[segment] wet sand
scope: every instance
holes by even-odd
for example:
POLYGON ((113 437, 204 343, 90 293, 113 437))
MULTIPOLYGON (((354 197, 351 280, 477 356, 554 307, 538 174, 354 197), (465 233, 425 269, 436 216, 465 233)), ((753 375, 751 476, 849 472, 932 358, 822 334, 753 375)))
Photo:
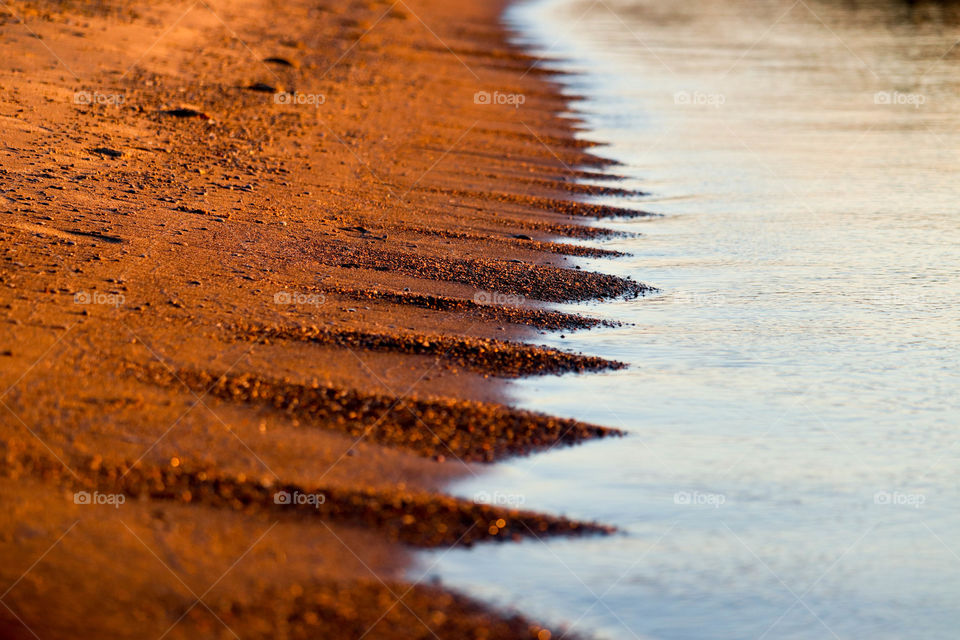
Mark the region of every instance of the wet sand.
POLYGON ((566 103, 534 60, 507 45, 498 18, 503 3, 460 0, 331 3, 203 2, 163 5, 118 0, 105 2, 10 2, 0 9, 0 171, 3 197, 0 218, 0 451, 5 458, 0 475, 0 636, 12 638, 102 637, 548 638, 550 630, 513 612, 496 612, 440 586, 403 582, 412 548, 507 543, 521 538, 609 532, 606 526, 454 499, 442 492, 446 483, 496 459, 619 434, 615 430, 505 407, 504 380, 518 376, 597 371, 622 364, 530 345, 539 330, 586 330, 598 321, 542 309, 541 302, 640 295, 644 285, 573 268, 566 256, 606 254, 561 243, 564 238, 602 237, 591 219, 643 213, 581 203, 585 195, 620 191, 573 183, 603 168, 562 113, 566 103), (477 93, 524 96, 520 107, 474 99, 477 93))

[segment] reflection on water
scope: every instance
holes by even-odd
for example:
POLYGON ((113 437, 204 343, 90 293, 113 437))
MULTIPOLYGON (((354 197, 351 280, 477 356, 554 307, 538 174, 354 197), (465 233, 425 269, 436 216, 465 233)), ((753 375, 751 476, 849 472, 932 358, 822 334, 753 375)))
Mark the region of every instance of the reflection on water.
MULTIPOLYGON (((960 2, 956 0, 842 0, 838 5, 844 12, 838 19, 849 24, 857 21, 869 28, 874 28, 879 25, 897 25, 905 23, 916 25, 930 23, 946 25, 960 25, 960 2)), ((820 6, 815 5, 816 10, 820 10, 820 6)), ((830 0, 818 0, 825 3, 830 0)))
MULTIPOLYGON (((939 27, 954 26, 960 23, 960 0, 810 0, 796 5, 807 7, 815 19, 831 29, 856 27, 865 30, 874 30, 880 27, 892 28, 915 27, 939 27)), ((776 17, 793 8, 794 3, 771 0, 746 0, 717 3, 693 2, 698 15, 692 16, 691 8, 670 3, 634 2, 630 0, 616 0, 605 5, 625 21, 631 21, 643 29, 652 24, 658 27, 666 25, 676 26, 677 21, 696 22, 702 28, 709 21, 704 19, 716 10, 731 15, 754 18, 768 16, 776 17)), ((568 7, 581 12, 587 9, 590 2, 569 3, 568 7)), ((733 26, 715 24, 714 27, 733 26)))
POLYGON ((555 344, 632 362, 629 370, 600 375, 538 379, 515 385, 519 404, 624 428, 631 436, 509 462, 452 489, 463 495, 509 495, 526 506, 616 524, 623 532, 613 538, 492 546, 424 557, 423 567, 455 587, 611 638, 954 638, 960 621, 960 480, 958 275, 960 267, 957 171, 960 146, 960 48, 953 6, 932 3, 754 0, 539 0, 518 6, 510 15, 526 43, 585 73, 567 79, 571 93, 590 97, 575 105, 590 125, 590 138, 610 143, 599 151, 623 162, 624 185, 653 193, 632 204, 667 214, 661 219, 614 223, 643 236, 609 243, 634 255, 617 261, 584 261, 586 267, 626 274, 663 288, 661 296, 594 307, 589 311, 636 324, 553 339, 555 344))

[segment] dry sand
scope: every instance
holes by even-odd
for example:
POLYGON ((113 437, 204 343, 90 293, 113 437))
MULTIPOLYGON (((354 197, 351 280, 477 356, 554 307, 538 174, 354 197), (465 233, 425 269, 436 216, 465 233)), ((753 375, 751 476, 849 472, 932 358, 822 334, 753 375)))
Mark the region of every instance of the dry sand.
POLYGON ((508 542, 522 537, 606 531, 599 525, 452 499, 441 488, 473 464, 612 434, 608 429, 512 409, 501 404, 505 378, 616 367, 620 364, 523 344, 539 329, 586 329, 597 321, 541 309, 537 302, 638 295, 640 284, 571 268, 566 255, 606 255, 556 241, 603 236, 589 219, 637 213, 577 202, 586 194, 620 191, 574 184, 601 164, 574 135, 577 123, 559 115, 566 103, 532 59, 508 46, 498 22, 501 1, 431 0, 346 2, 227 0, 163 3, 130 0, 5 0, 0 6, 0 328, 0 453, 4 458, 0 480, 0 637, 9 638, 360 638, 547 638, 551 632, 511 612, 495 612, 440 587, 404 583, 410 548, 508 542), (476 103, 476 92, 523 95, 522 106, 476 103), (276 494, 303 498, 308 504, 276 504, 276 494), (77 504, 77 495, 109 504, 77 504))

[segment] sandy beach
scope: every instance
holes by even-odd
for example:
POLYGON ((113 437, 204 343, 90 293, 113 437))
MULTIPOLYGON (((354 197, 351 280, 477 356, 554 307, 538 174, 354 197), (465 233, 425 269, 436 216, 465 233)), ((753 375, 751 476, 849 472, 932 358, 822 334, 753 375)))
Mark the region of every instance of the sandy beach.
POLYGON ((521 538, 605 533, 606 526, 449 497, 442 488, 452 480, 498 459, 618 434, 612 429, 510 408, 504 401, 504 380, 523 376, 606 370, 622 363, 532 345, 539 331, 585 329, 597 321, 543 309, 542 302, 635 296, 645 291, 640 283, 573 267, 567 257, 605 252, 561 243, 563 239, 603 236, 590 220, 641 213, 582 203, 592 193, 617 194, 617 183, 587 188, 576 179, 602 176, 603 164, 575 134, 578 122, 560 115, 567 103, 536 60, 509 46, 499 20, 503 2, 427 0, 328 3, 203 0, 165 4, 125 0, 97 2, 7 1, 0 8, 0 168, 3 202, 0 224, 0 430, 2 511, 0 525, 0 636, 7 638, 550 638, 553 630, 516 612, 492 611, 439 585, 404 582, 411 549, 510 543, 521 538))

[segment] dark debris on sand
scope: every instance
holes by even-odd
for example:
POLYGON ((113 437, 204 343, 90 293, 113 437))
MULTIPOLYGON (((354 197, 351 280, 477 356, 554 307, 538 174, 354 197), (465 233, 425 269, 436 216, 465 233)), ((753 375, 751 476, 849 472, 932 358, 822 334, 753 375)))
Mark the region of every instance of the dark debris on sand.
MULTIPOLYGON (((556 628, 552 631, 517 614, 493 618, 485 607, 465 596, 431 585, 366 580, 354 582, 316 581, 294 586, 284 591, 273 590, 258 594, 256 598, 241 603, 234 599, 207 599, 207 604, 226 625, 254 631, 252 638, 328 639, 413 640, 464 639, 507 640, 548 640, 552 637, 577 640, 577 636, 556 628)), ((212 615, 204 608, 196 607, 189 614, 199 621, 212 615)))
POLYGON ((563 418, 493 404, 451 399, 399 398, 314 383, 309 385, 285 380, 273 380, 250 373, 222 374, 202 370, 182 368, 173 371, 160 363, 140 364, 127 362, 123 371, 146 383, 181 390, 184 385, 193 391, 236 402, 266 405, 315 426, 340 431, 355 437, 363 435, 369 440, 403 448, 428 457, 452 454, 463 460, 489 462, 511 455, 523 455, 560 444, 573 444, 590 439, 623 434, 617 430, 563 418))
POLYGON ((332 487, 307 487, 277 481, 271 477, 256 479, 219 472, 215 467, 190 469, 179 462, 163 466, 130 460, 113 464, 96 455, 71 460, 73 473, 55 456, 30 449, 19 443, 2 442, 3 476, 14 479, 29 477, 58 482, 73 489, 123 495, 134 500, 175 501, 237 511, 303 519, 327 520, 374 528, 391 538, 416 547, 432 548, 558 535, 608 534, 616 531, 609 526, 475 502, 432 492, 332 487), (295 494, 315 496, 315 500, 302 504, 293 502, 290 497, 295 494))
POLYGON ((284 340, 365 350, 433 356, 477 372, 505 377, 595 371, 624 368, 626 364, 597 357, 570 353, 551 348, 495 339, 400 333, 388 334, 351 329, 241 324, 232 328, 234 336, 251 341, 284 340))
POLYGON ((380 301, 440 311, 450 311, 470 313, 487 320, 530 326, 546 330, 563 330, 586 329, 602 326, 619 326, 619 323, 593 318, 581 315, 548 310, 516 306, 485 304, 470 300, 438 295, 404 292, 387 291, 376 289, 360 289, 336 286, 323 288, 323 293, 331 293, 359 301, 380 301))
POLYGON ((336 249, 316 242, 313 246, 313 257, 322 263, 347 268, 357 268, 400 273, 420 278, 462 283, 486 291, 521 295, 530 299, 554 302, 580 301, 593 299, 634 298, 654 290, 649 286, 614 275, 520 262, 474 258, 467 259, 421 255, 372 247, 343 247, 336 249))

